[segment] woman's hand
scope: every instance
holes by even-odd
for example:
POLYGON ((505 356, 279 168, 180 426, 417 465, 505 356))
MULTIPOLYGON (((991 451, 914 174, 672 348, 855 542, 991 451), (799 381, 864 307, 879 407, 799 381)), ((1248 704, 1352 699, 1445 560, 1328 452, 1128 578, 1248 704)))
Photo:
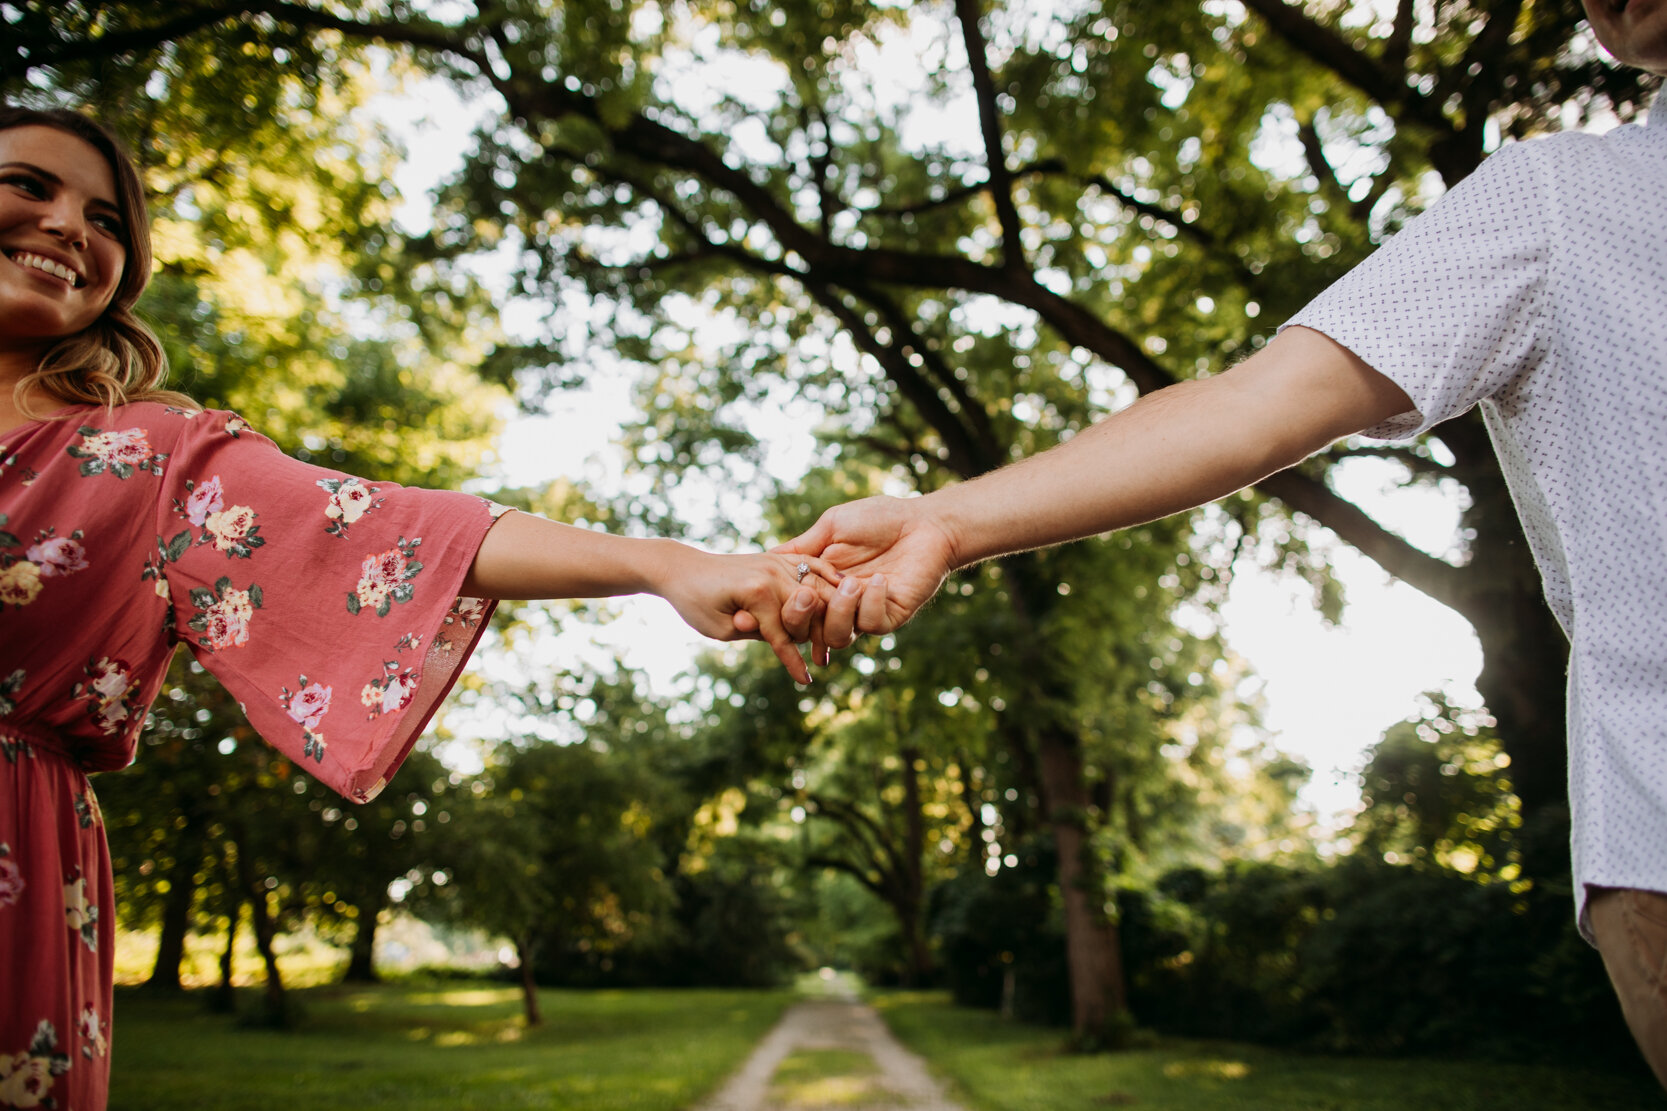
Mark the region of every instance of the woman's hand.
POLYGON ((460 591, 467 596, 504 599, 591 598, 650 593, 666 598, 693 629, 718 640, 764 639, 796 680, 808 684, 809 672, 782 620, 783 609, 797 593, 810 595, 808 613, 820 611, 817 587, 830 593, 842 576, 830 563, 818 557, 776 554, 716 555, 671 540, 623 537, 550 521, 527 513, 516 512, 503 515, 485 536, 460 591), (807 566, 803 577, 796 570, 801 562, 807 566))
POLYGON ((668 551, 668 564, 651 590, 665 598, 693 629, 716 640, 761 639, 767 642, 797 683, 810 683, 809 670, 782 618, 791 598, 804 593, 816 599, 812 576, 831 589, 843 576, 820 557, 776 554, 718 555, 679 545, 668 551), (804 577, 797 574, 798 565, 808 568, 804 577))
POLYGON ((807 560, 821 556, 832 570, 847 576, 836 591, 818 590, 819 605, 809 605, 802 595, 793 599, 781 617, 786 634, 797 640, 811 639, 813 660, 825 664, 830 649, 847 647, 859 633, 888 633, 909 620, 937 591, 957 563, 953 539, 931 515, 923 511, 929 499, 874 497, 829 508, 810 530, 772 552, 807 560))

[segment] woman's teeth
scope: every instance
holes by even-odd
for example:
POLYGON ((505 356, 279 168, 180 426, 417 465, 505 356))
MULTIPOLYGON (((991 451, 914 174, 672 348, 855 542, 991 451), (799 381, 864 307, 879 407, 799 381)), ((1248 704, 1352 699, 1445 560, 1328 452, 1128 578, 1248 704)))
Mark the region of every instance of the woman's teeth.
POLYGON ((30 253, 23 252, 12 256, 14 262, 23 267, 37 269, 50 274, 68 282, 73 286, 80 286, 80 281, 75 272, 64 266, 47 258, 30 253))

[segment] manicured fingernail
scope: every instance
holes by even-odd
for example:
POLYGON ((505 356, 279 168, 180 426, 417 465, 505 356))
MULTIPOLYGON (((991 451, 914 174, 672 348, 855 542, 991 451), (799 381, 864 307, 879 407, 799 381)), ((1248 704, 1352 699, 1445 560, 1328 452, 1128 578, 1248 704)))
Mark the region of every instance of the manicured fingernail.
POLYGON ((882 574, 874 574, 868 581, 870 585, 883 588, 886 584, 886 580, 882 574))
POLYGON ((847 578, 840 583, 838 589, 840 594, 848 596, 853 596, 859 594, 862 588, 862 584, 856 579, 852 578, 847 578))

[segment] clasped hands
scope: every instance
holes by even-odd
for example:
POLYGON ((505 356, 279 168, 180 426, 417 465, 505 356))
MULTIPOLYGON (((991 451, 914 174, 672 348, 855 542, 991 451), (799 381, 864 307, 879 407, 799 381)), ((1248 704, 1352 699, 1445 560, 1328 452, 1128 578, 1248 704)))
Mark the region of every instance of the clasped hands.
POLYGON ((791 589, 778 593, 779 611, 760 612, 763 607, 739 608, 732 614, 736 637, 768 640, 796 680, 809 680, 796 646, 809 642, 811 662, 826 665, 833 650, 848 647, 858 635, 890 632, 906 622, 934 595, 957 565, 953 538, 921 509, 923 500, 874 497, 837 506, 825 512, 811 528, 768 554, 803 561, 809 570, 791 589))

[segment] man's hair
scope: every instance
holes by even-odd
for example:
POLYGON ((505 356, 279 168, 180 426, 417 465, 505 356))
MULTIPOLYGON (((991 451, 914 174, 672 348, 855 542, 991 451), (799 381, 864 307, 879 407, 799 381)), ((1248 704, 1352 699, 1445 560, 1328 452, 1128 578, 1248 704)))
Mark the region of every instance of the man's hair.
POLYGON ((152 265, 150 227, 143 185, 132 160, 119 140, 105 127, 80 113, 62 109, 34 109, 0 104, 0 131, 27 126, 49 127, 87 142, 103 155, 114 177, 126 256, 123 273, 106 312, 84 330, 58 340, 46 349, 36 367, 19 380, 13 397, 25 416, 38 416, 26 398, 36 390, 63 402, 98 404, 108 408, 136 401, 159 401, 197 408, 187 396, 161 388, 168 368, 165 353, 156 336, 132 312, 148 281, 152 265))

